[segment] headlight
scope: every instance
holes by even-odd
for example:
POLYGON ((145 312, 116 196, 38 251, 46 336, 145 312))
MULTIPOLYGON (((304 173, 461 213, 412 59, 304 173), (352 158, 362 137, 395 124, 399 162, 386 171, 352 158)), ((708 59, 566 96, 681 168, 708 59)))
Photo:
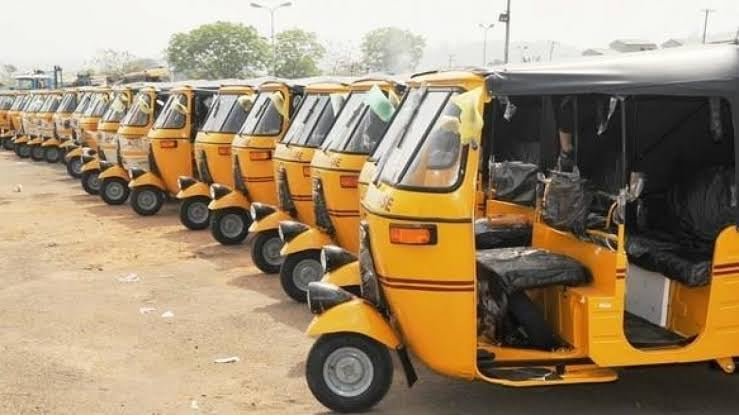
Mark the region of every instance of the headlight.
POLYGON ((101 172, 103 172, 110 168, 114 165, 112 162, 106 161, 100 161, 100 168, 101 172))
POLYGON ((218 200, 229 194, 231 191, 229 188, 223 185, 219 184, 213 184, 210 188, 210 195, 212 200, 218 200))
POLYGON ((352 294, 334 285, 321 282, 309 282, 307 297, 309 307, 312 313, 318 315, 338 305, 348 302, 354 298, 352 294))
POLYGON ((357 261, 357 257, 348 251, 340 247, 333 245, 323 246, 321 253, 321 263, 325 274, 326 273, 330 273, 350 263, 357 261))
POLYGON ((82 155, 81 158, 83 164, 86 164, 91 162, 95 160, 95 157, 90 155, 82 155))
POLYGON ((252 221, 256 221, 257 214, 256 209, 254 205, 255 204, 251 204, 250 209, 250 215, 252 219, 252 221))
POLYGON ((197 180, 191 177, 185 176, 180 176, 178 179, 178 183, 179 189, 183 191, 189 188, 198 182, 197 181, 197 180))
POLYGON ((251 205, 250 212, 253 221, 259 221, 265 218, 275 212, 276 212, 276 208, 272 206, 265 204, 256 202, 251 205))
POLYGON ((129 176, 133 179, 135 179, 145 174, 145 172, 143 169, 136 167, 131 167, 129 170, 129 176))
POLYGON ((304 232, 309 230, 309 227, 307 225, 294 221, 281 221, 278 228, 281 240, 285 243, 288 243, 298 236, 304 232))

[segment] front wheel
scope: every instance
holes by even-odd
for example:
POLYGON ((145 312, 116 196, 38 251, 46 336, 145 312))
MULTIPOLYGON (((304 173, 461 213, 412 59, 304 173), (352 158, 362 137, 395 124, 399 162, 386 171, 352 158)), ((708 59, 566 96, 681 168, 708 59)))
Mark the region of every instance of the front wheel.
POLYGON ((15 151, 18 156, 25 159, 25 158, 29 158, 31 153, 31 150, 29 145, 25 143, 20 143, 22 144, 16 144, 15 147, 15 151))
POLYGON ((100 191, 101 187, 101 183, 99 179, 100 170, 89 170, 82 173, 81 178, 81 183, 83 188, 88 194, 93 195, 98 195, 100 191))
POLYGON ((67 171, 70 177, 78 179, 82 177, 82 163, 80 157, 72 157, 66 164, 67 171))
POLYGON ((288 255, 285 259, 280 269, 280 279, 284 292, 294 300, 303 303, 307 302, 307 292, 309 283, 322 280, 323 272, 323 268, 320 261, 320 250, 312 249, 288 255))
POLYGON ((219 242, 224 245, 236 245, 242 243, 248 234, 248 229, 251 224, 251 218, 246 211, 236 208, 226 208, 228 209, 217 210, 212 213, 210 227, 213 237, 219 242))
POLYGON ((130 190, 127 182, 123 179, 116 177, 103 179, 100 192, 102 200, 109 205, 121 205, 125 203, 129 196, 130 190))
POLYGON ((5 150, 14 150, 14 144, 12 138, 11 136, 11 138, 7 138, 3 140, 3 146, 5 150))
POLYGON ((183 200, 180 206, 180 220, 184 226, 191 230, 202 230, 208 228, 210 221, 210 211, 208 207, 210 200, 208 197, 202 196, 195 196, 183 200))
POLYGON ((153 186, 141 186, 133 189, 131 193, 131 206, 136 213, 142 216, 152 216, 159 212, 163 205, 165 197, 163 192, 159 189, 153 186))
POLYGON ((275 274, 279 272, 284 258, 279 254, 283 244, 276 229, 258 233, 252 242, 251 251, 251 258, 258 269, 267 274, 275 274))
POLYGON ((44 158, 48 163, 53 164, 58 163, 62 158, 62 153, 60 149, 55 146, 49 146, 44 149, 44 158))
POLYGON ((45 149, 39 145, 34 145, 29 147, 31 148, 30 155, 31 159, 35 161, 43 161, 44 159, 44 151, 45 149))
POLYGON ((306 365, 306 377, 309 388, 317 400, 331 410, 344 413, 359 413, 370 409, 382 400, 390 388, 393 377, 393 365, 389 352, 385 346, 363 335, 348 333, 338 333, 320 336, 309 352, 306 365))

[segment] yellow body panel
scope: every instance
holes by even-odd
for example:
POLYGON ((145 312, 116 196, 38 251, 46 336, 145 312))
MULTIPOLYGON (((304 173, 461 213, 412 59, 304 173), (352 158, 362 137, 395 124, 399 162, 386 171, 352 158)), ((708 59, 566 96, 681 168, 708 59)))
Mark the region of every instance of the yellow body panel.
POLYGON ((330 283, 340 287, 357 286, 360 284, 360 274, 359 263, 355 261, 329 273, 324 274, 321 281, 325 283, 330 283))
POLYGON ((198 182, 188 187, 186 190, 180 189, 175 198, 182 200, 198 196, 203 196, 210 197, 210 189, 209 185, 203 182, 198 182))
POLYGON ((251 203, 246 197, 243 193, 236 191, 232 191, 223 197, 217 200, 211 200, 208 207, 211 210, 219 210, 229 208, 240 208, 248 211, 251 205, 251 203))
POLYGON ((279 226, 280 222, 288 220, 293 220, 291 216, 285 212, 280 210, 276 210, 275 212, 263 218, 258 221, 253 221, 249 229, 249 233, 255 233, 272 230, 276 230, 279 226))
POLYGON ((391 349, 397 349, 401 344, 399 337, 392 327, 373 306, 360 299, 355 299, 330 309, 320 316, 313 319, 306 331, 307 335, 313 337, 329 334, 349 331, 362 334, 379 342, 391 349))
POLYGON ((284 244, 280 252, 281 256, 285 256, 312 249, 319 249, 326 245, 332 244, 333 240, 330 236, 314 227, 312 227, 300 234, 288 243, 284 244))
POLYGON ((130 179, 128 173, 125 169, 119 165, 114 165, 105 170, 100 173, 98 177, 100 181, 109 178, 123 178, 127 183, 130 179))
POLYGON ((162 190, 166 189, 166 185, 159 176, 153 174, 149 172, 147 172, 135 179, 131 179, 129 183, 129 188, 134 189, 138 187, 147 186, 152 186, 162 190))
POLYGON ((82 165, 81 170, 82 173, 93 171, 99 171, 100 169, 100 161, 97 157, 95 159, 89 162, 82 165))

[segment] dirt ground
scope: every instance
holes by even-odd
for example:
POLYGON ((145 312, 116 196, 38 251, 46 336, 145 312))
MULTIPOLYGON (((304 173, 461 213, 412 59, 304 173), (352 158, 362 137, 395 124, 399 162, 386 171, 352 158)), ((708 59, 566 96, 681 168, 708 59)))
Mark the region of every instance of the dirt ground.
MULTIPOLYGON (((306 307, 286 299, 275 276, 263 276, 251 263, 247 246, 221 247, 206 232, 187 232, 179 223, 176 203, 169 203, 157 217, 140 218, 128 206, 110 207, 83 192, 78 182, 67 177, 64 167, 19 160, 13 153, 0 152, 0 253, 0 342, 0 413, 313 413, 326 411, 309 393, 303 377, 305 356, 313 342, 302 333, 311 319, 306 307), (238 363, 215 364, 214 359, 238 355, 238 363), (133 272, 141 279, 135 282, 119 281, 133 272), (162 317, 169 310, 174 316, 162 317)), ((407 390, 399 367, 392 390, 375 411, 393 413, 722 413, 739 411, 739 375, 726 376, 704 365, 623 370, 620 381, 613 384, 518 390, 454 380, 431 373, 416 361, 420 382, 407 390)))

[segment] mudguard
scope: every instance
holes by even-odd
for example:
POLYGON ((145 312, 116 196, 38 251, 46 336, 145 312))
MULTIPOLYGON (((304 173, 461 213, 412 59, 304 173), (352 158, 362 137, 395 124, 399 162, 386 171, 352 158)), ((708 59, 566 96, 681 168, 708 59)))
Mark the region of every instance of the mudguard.
POLYGON ((286 220, 294 220, 289 214, 284 211, 277 209, 276 211, 258 221, 253 221, 249 229, 249 233, 255 233, 272 230, 277 230, 280 222, 286 220))
POLYGON ((77 147, 72 149, 65 155, 65 159, 68 163, 71 159, 78 158, 82 156, 82 149, 81 147, 77 147))
POLYGON ((98 170, 99 172, 100 168, 100 162, 98 158, 96 157, 95 159, 82 165, 81 170, 82 173, 90 171, 98 170))
POLYGON ((126 182, 130 181, 130 177, 127 171, 122 167, 118 165, 114 165, 103 171, 99 175, 100 182, 101 181, 108 178, 120 178, 126 181, 126 182))
POLYGON ((71 149, 79 146, 75 144, 73 140, 69 139, 62 141, 61 145, 60 143, 60 148, 65 149, 71 149))
POLYGON ((167 190, 166 186, 161 178, 154 174, 150 172, 146 172, 137 178, 133 179, 129 182, 129 188, 134 189, 138 187, 147 186, 153 186, 165 192, 167 190))
POLYGON ((18 136, 13 140, 15 144, 19 144, 26 143, 29 141, 29 137, 24 135, 25 136, 18 136))
POLYGON ((181 190, 177 193, 176 198, 182 200, 198 196, 202 196, 210 198, 210 188, 208 184, 199 181, 194 184, 190 186, 185 190, 181 190))
POLYGON ((49 138, 51 139, 48 139, 41 144, 42 147, 60 147, 60 142, 58 139, 54 138, 49 138))
POLYGON ((397 333, 383 316, 371 305, 358 297, 348 302, 338 305, 315 317, 306 330, 307 336, 316 337, 327 334, 346 332, 362 334, 379 342, 391 349, 396 350, 401 346, 400 338, 397 333))
POLYGON ((219 199, 211 201, 208 207, 212 211, 220 210, 230 208, 240 208, 249 211, 251 203, 247 197, 241 192, 236 190, 232 190, 232 191, 223 197, 219 199))
POLYGON ((35 137, 37 138, 30 139, 28 142, 29 145, 38 145, 43 143, 43 139, 40 137, 35 137))
POLYGON ((329 273, 325 273, 321 281, 325 283, 329 283, 340 287, 359 286, 361 282, 359 264, 358 260, 354 262, 349 263, 329 273))
POLYGON ((334 243, 330 236, 327 234, 314 227, 312 227, 301 233, 288 242, 284 243, 280 253, 282 256, 286 256, 307 250, 315 249, 320 250, 323 246, 332 244, 334 243))

